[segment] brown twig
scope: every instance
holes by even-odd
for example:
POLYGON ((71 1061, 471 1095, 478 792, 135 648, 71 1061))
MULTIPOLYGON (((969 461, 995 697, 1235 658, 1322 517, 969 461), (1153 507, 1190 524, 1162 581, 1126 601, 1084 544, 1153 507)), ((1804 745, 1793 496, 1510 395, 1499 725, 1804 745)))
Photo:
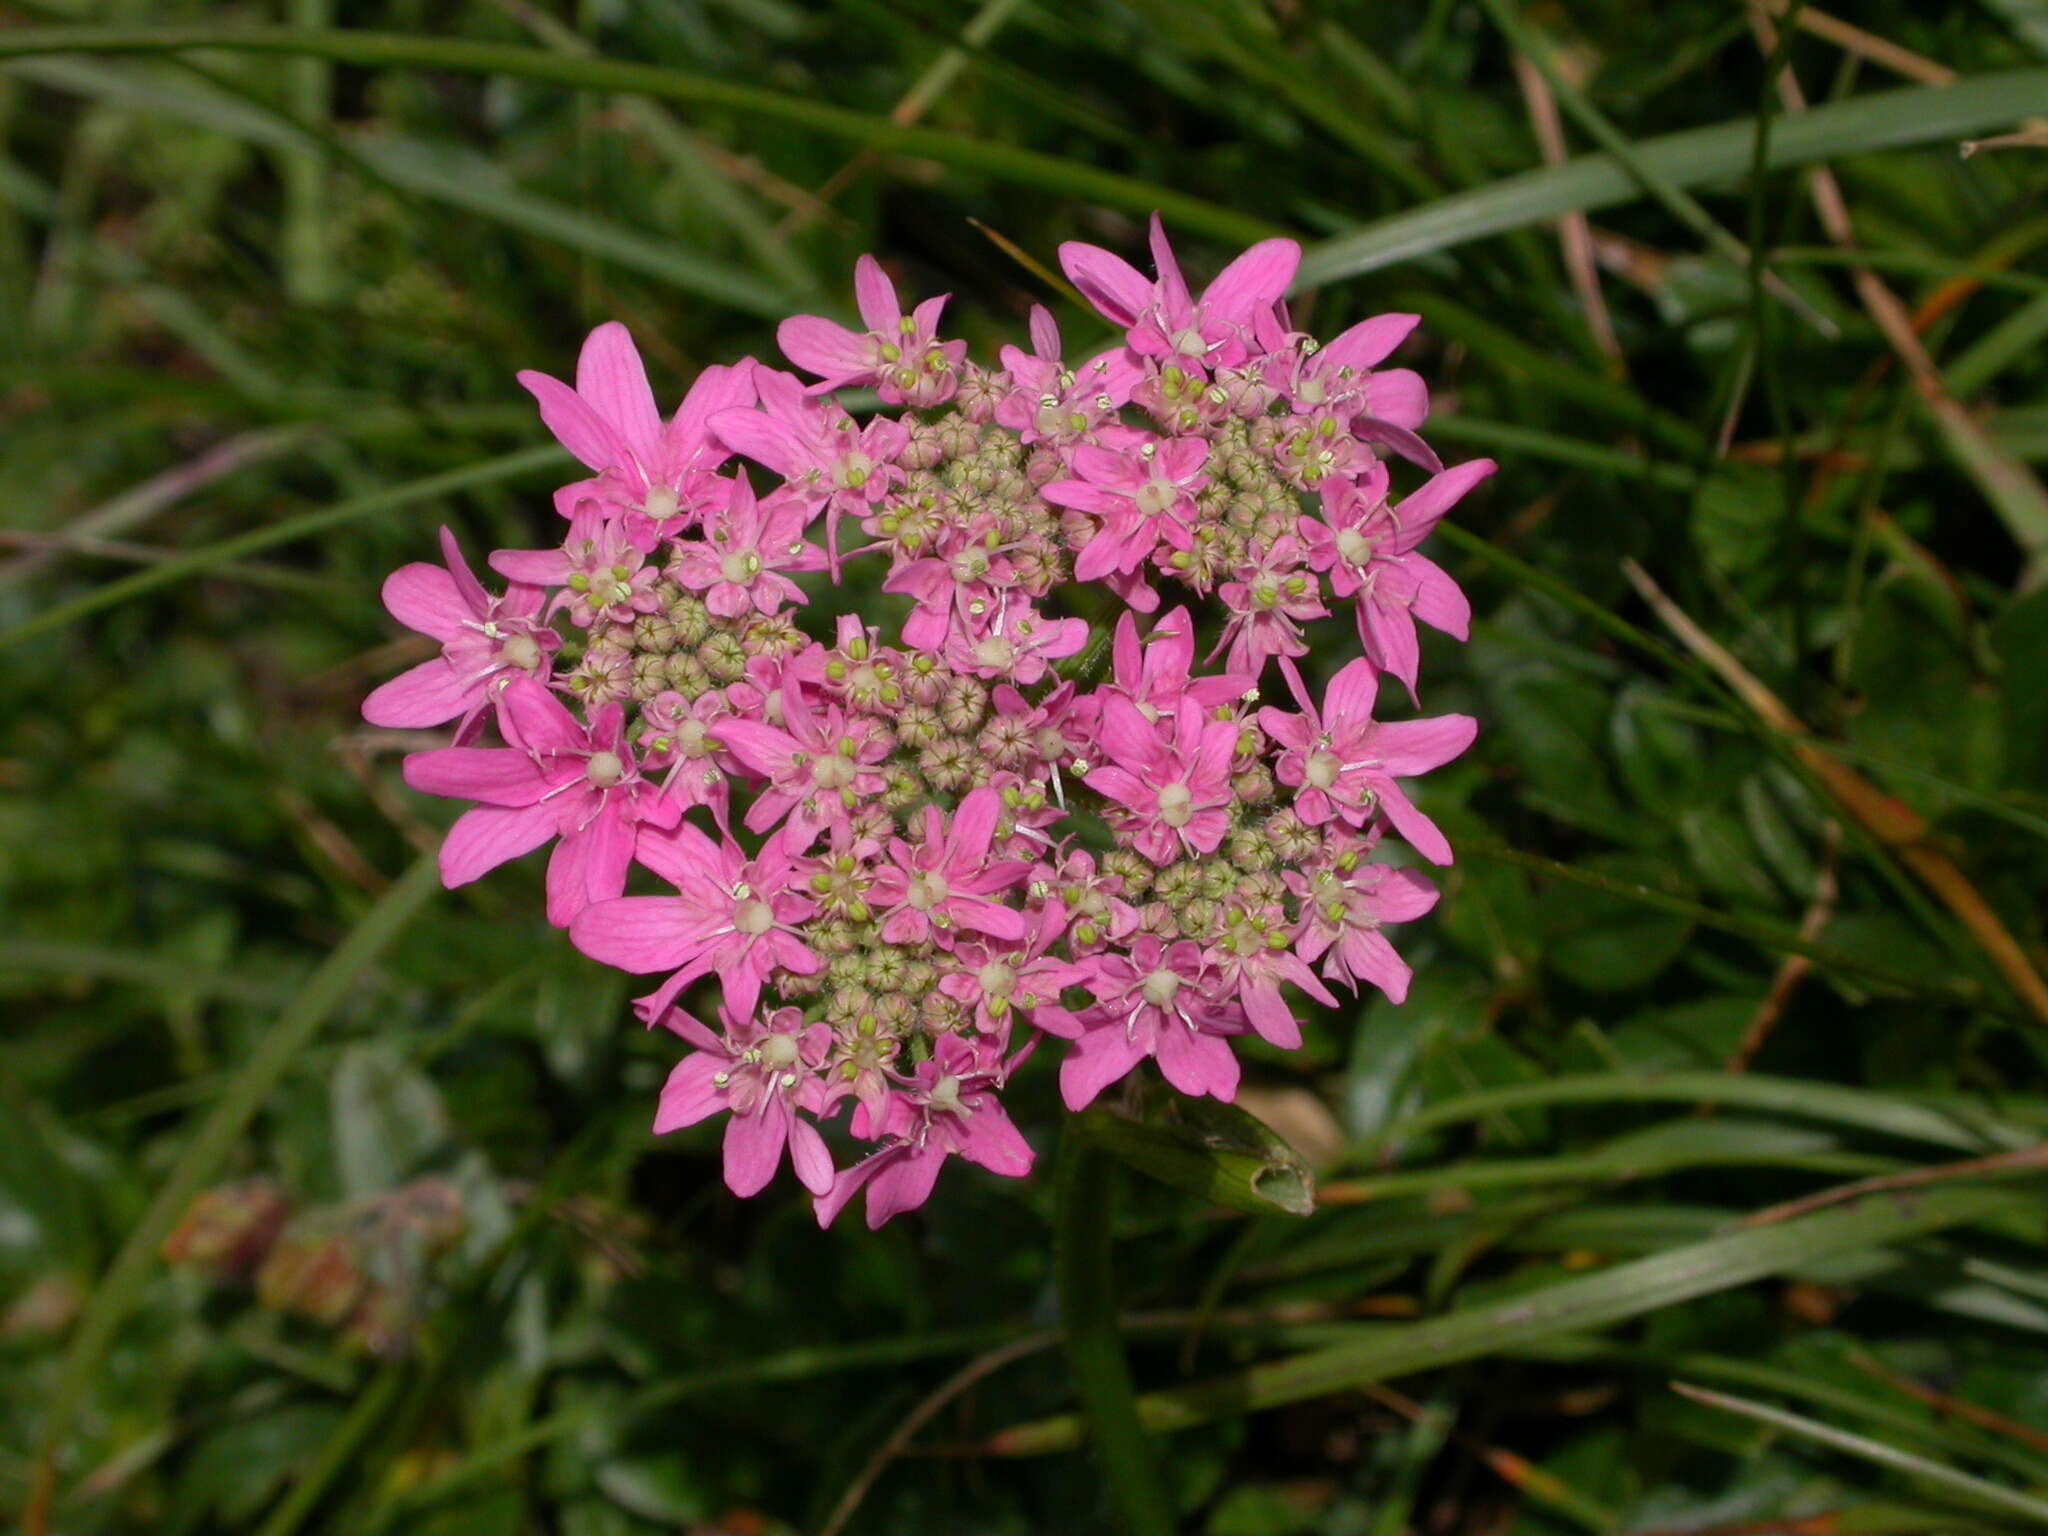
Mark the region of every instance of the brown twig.
POLYGON ((1913 1379, 1890 1370, 1870 1356, 1859 1351, 1848 1355, 1848 1363, 1889 1387, 1943 1414, 1963 1421, 1976 1427, 2014 1440, 2037 1452, 2048 1453, 2048 1434, 2012 1420, 1970 1402, 1941 1393, 1913 1379))
POLYGON ((2048 1170, 2048 1141, 1976 1159, 1873 1177, 1832 1188, 1750 1214, 1738 1224, 1745 1229, 1770 1225, 1875 1194, 1918 1189, 1962 1179, 2048 1170))
MULTIPOLYGON (((1857 265, 1849 273, 1860 302, 1899 359, 1917 396, 2025 555, 2024 583, 2031 585, 2048 575, 2048 491, 2030 468, 1996 446, 1983 425, 1952 398, 1925 347, 1908 309, 1874 271, 1857 265)), ((1818 217, 1831 242, 1852 253, 1859 245, 1845 199, 1831 169, 1824 163, 1809 168, 1807 186, 1818 217)), ((1777 72, 1776 87, 1787 115, 1804 114, 1808 103, 1789 62, 1777 72)), ((1768 58, 1777 51, 1778 33, 1761 0, 1753 0, 1748 14, 1759 47, 1768 58)))
POLYGON ((835 1536, 844 1528, 885 1468, 905 1450, 918 1432, 952 1400, 1004 1366, 1060 1343, 1061 1335, 1058 1330, 1046 1330, 1017 1339, 973 1359, 916 1404, 876 1450, 849 1485, 818 1531, 818 1536, 835 1536))
MULTIPOLYGON (((1812 961, 1806 955, 1792 954, 1783 960, 1766 994, 1746 1026, 1724 1069, 1735 1076, 1746 1072, 1772 1031, 1801 981, 1812 968, 1812 961)), ((1822 862, 1816 876, 1812 899, 1798 929, 1802 941, 1815 944, 1831 918, 1838 895, 1836 864, 1841 837, 1840 823, 1830 820, 1825 824, 1822 862)))
POLYGON ((1903 802, 1876 787, 1833 756, 1765 685, 1684 613, 1633 559, 1623 559, 1622 569, 1644 600, 1685 647, 1709 667, 1760 721, 1786 738, 1793 752, 1849 815, 1888 848, 1941 900, 1977 943, 2025 1007, 2041 1022, 2048 1025, 2048 986, 2001 919, 1947 853, 1933 843, 1928 822, 1903 802))
MULTIPOLYGON (((1602 294, 1589 223, 1583 212, 1568 212, 1557 221, 1565 267, 1597 348, 1607 357, 1612 375, 1626 377, 1625 359, 1602 294)), ((1512 61, 1531 126, 1546 166, 1557 166, 1568 157, 1555 99, 1542 73, 1527 57, 1517 51, 1512 61)))

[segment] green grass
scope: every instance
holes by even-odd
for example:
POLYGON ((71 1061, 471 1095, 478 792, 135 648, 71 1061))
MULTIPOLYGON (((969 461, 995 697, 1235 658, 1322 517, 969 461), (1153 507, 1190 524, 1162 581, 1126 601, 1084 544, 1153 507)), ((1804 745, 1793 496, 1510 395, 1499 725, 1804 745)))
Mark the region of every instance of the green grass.
POLYGON ((2048 151, 1956 152, 2048 102, 2048 33, 2026 5, 1870 3, 1838 14, 1961 77, 1929 87, 1801 31, 1785 53, 1812 109, 1785 112, 1738 8, 1461 0, 993 0, 980 8, 861 0, 208 4, 23 0, 0 20, 0 1360, 0 1519, 50 1531, 624 1536, 665 1531, 907 1533, 1182 1530, 1217 1536, 1761 1529, 2022 1532, 2048 1507, 2048 1206, 2022 1152, 2048 1136, 2048 1038, 2019 968, 2048 969, 2048 598, 2036 570, 2048 400, 2048 151), (446 521, 473 547, 532 543, 558 461, 511 374, 565 368, 590 324, 626 320, 671 400, 698 367, 772 349, 779 314, 848 307, 852 259, 873 250, 987 352, 1043 301, 1073 336, 1100 332, 1043 273, 1062 239, 1138 251, 1156 207, 1198 271, 1275 231, 1308 247, 1295 313, 1323 336, 1379 309, 1415 310, 1445 453, 1501 460, 1436 550, 1474 597, 1474 640, 1425 657, 1426 709, 1478 715, 1479 747, 1428 786, 1428 808, 1464 850, 1437 915, 1408 934, 1415 995, 1316 1018, 1302 1052, 1247 1062, 1282 1134, 1346 1149, 1317 1168, 1329 1201, 1303 1219, 1301 1163, 1244 1125, 1071 1137, 1042 1077, 1016 1095, 1041 1171, 1021 1186, 954 1169, 918 1218, 820 1234, 793 1187, 734 1203, 717 1182, 717 1132, 647 1133, 669 1049, 631 1024, 625 979, 585 963, 541 923, 535 868, 442 894, 418 871, 442 812, 398 786, 396 745, 357 724, 359 697, 405 661, 376 589, 446 521), (375 1344, 253 1290, 162 1259, 197 1190, 338 1220, 426 1188, 460 1206, 461 1235, 437 1239, 417 1212, 354 1250, 388 1306, 375 1344), (1831 166, 1871 266, 1911 312, 1955 412, 1916 393, 1806 195, 1805 168, 1831 166), (1627 558, 1815 737, 1804 754, 1628 581, 1627 558), (1834 764, 1898 799, 1977 906, 1930 886, 1924 853, 1843 807, 1834 764), (1605 353, 1564 268, 1555 219, 1590 218, 1620 355, 1605 353), (1512 64, 1518 45, 1553 75, 1572 158, 1543 165, 1512 64), (1898 1187, 1758 1225, 1743 1218, 1873 1176, 1898 1187))

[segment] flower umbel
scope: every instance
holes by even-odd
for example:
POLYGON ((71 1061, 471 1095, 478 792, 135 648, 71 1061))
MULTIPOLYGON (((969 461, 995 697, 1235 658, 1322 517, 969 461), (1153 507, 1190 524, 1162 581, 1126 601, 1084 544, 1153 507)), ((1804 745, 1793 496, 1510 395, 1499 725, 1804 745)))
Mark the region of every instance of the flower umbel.
POLYGON ((1333 1004, 1332 984, 1405 997, 1411 973, 1385 932, 1430 910, 1436 889, 1383 848, 1448 864, 1452 847, 1411 788, 1473 741, 1470 717, 1379 719, 1382 676, 1417 696, 1420 624, 1462 640, 1471 613, 1451 577, 1420 550, 1432 528, 1494 468, 1485 459, 1445 468, 1420 436, 1429 396, 1419 375, 1389 364, 1416 317, 1366 316, 1324 346, 1292 329, 1284 302, 1300 253, 1290 241, 1263 241, 1196 292, 1154 219, 1151 275, 1092 245, 1061 248, 1066 275, 1122 337, 1097 355, 1070 362, 1048 313, 990 369, 938 334, 945 298, 904 306, 892 277, 867 256, 853 274, 859 330, 815 315, 784 320, 777 340, 803 377, 749 359, 705 371, 665 420, 626 329, 603 324, 585 341, 572 383, 521 372, 545 424, 588 472, 557 491, 554 532, 488 560, 507 588, 486 590, 444 529, 441 564, 407 564, 385 583, 386 607, 439 650, 369 695, 365 718, 393 731, 452 726, 448 745, 412 752, 404 776, 414 789, 469 802, 440 848, 443 879, 455 886, 548 843, 546 914, 592 960, 656 979, 635 1010, 688 1047, 659 1094, 657 1133, 722 1117, 725 1184, 750 1197, 788 1165, 826 1224, 859 1195, 871 1227, 923 1203, 950 1158, 1019 1178, 1034 1160, 1002 1097, 1041 1043, 1053 1042, 1063 1102, 1076 1111, 1149 1062, 1181 1094, 1233 1098, 1242 1038, 1300 1046, 1299 998, 1333 1004), (832 612, 828 592, 864 564, 880 609, 832 612), (1345 606, 1323 643, 1364 651, 1314 686, 1311 636, 1345 606))

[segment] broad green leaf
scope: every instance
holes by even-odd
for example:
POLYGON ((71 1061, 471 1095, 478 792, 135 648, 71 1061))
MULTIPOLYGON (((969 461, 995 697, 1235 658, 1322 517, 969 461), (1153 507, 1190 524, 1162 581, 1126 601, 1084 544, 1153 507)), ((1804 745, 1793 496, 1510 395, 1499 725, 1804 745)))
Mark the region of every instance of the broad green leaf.
POLYGON ((1164 1092, 1148 1094, 1139 1119, 1104 1107, 1089 1111, 1076 1125, 1089 1141, 1152 1178, 1193 1195, 1250 1214, 1307 1216, 1314 1209, 1315 1176, 1298 1153, 1262 1122, 1236 1106, 1164 1092))

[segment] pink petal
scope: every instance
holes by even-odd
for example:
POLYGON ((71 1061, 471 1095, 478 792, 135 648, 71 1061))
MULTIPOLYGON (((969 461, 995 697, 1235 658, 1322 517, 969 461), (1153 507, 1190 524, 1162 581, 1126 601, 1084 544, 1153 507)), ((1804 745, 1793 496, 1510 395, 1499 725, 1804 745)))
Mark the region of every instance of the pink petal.
POLYGON ((1317 359, 1324 368, 1349 368, 1357 372, 1373 368, 1394 352, 1420 322, 1419 315, 1391 313, 1372 317, 1354 325, 1331 340, 1317 359))
POLYGON ((755 1195, 771 1181, 780 1164, 790 1128, 791 1111, 778 1093, 769 1097, 755 1114, 734 1114, 727 1122, 723 1141, 724 1177, 729 1190, 743 1199, 755 1195))
POLYGON ((661 1091, 652 1131, 658 1135, 694 1124, 726 1107, 726 1093, 715 1084, 715 1078, 729 1066, 729 1060, 721 1054, 701 1050, 686 1057, 673 1068, 661 1091))
POLYGON ((659 448, 662 424, 640 355, 626 327, 615 321, 599 325, 587 338, 577 359, 576 390, 639 458, 643 467, 652 462, 659 448))
POLYGON ((1368 658, 1383 671, 1397 678, 1414 698, 1419 661, 1419 645, 1411 611, 1406 606, 1377 601, 1362 595, 1359 607, 1360 629, 1368 658))
POLYGON ((421 728, 439 725, 463 713, 480 694, 479 684, 466 679, 443 658, 437 657, 417 665, 375 689, 362 703, 363 718, 370 724, 391 729, 421 728))
POLYGON ((708 943, 702 918, 685 902, 673 897, 647 897, 633 896, 593 902, 576 915, 570 925, 570 942, 588 957, 633 973, 649 973, 678 968, 696 957, 708 943))
POLYGON ((1376 778, 1373 787, 1378 795, 1380 807, 1390 824, 1424 858, 1440 866, 1453 863, 1453 853, 1447 840, 1433 821, 1416 808, 1403 792, 1389 779, 1376 778))
POLYGON ((1069 1111, 1077 1112, 1085 1108, 1106 1088, 1126 1076, 1147 1054, 1135 1041, 1127 1040, 1120 1025, 1093 1028, 1069 1050, 1061 1065, 1060 1086, 1063 1101, 1069 1111))
POLYGON ((522 752, 556 753, 581 749, 587 741, 583 730, 552 690, 528 676, 514 679, 499 695, 498 718, 500 729, 509 744, 522 752))
POLYGON ((885 1168, 908 1153, 908 1146, 892 1146, 865 1159, 854 1167, 838 1173, 829 1192, 818 1197, 814 1203, 814 1213, 821 1228, 829 1227, 846 1204, 885 1168))
POLYGON ((547 375, 527 369, 517 374, 518 382, 536 398, 543 421, 559 442, 588 467, 599 472, 608 468, 629 469, 634 461, 625 440, 574 389, 547 375))
POLYGON ((913 1149, 874 1176, 868 1187, 865 1225, 876 1231, 894 1215, 919 1208, 929 1197, 944 1159, 943 1153, 929 1143, 924 1149, 913 1149))
POLYGON ((1186 314, 1193 306, 1186 283, 1165 233, 1162 220, 1155 211, 1149 220, 1148 238, 1157 276, 1156 286, 1163 307, 1169 316, 1177 318, 1186 314))
POLYGON ((562 549, 544 550, 500 550, 492 552, 487 561, 491 569, 513 581, 537 587, 558 587, 565 583, 570 572, 569 560, 562 549))
POLYGON ((515 808, 480 806, 465 812, 451 827, 439 851, 438 862, 444 885, 451 889, 475 880, 491 870, 546 843, 556 833, 553 818, 540 808, 515 808))
POLYGON ((471 800, 504 807, 532 807, 547 792, 548 784, 538 765, 521 752, 491 748, 449 747, 411 754, 403 761, 402 774, 407 785, 420 793, 471 800))
POLYGON ((1433 562, 1419 555, 1409 555, 1404 563, 1417 584, 1411 612, 1416 619, 1460 641, 1468 639, 1471 615, 1470 603, 1456 582, 1433 562))
POLYGON ((1427 418, 1429 400, 1427 387, 1420 375, 1410 369, 1376 371, 1365 382, 1362 392, 1363 414, 1412 431, 1419 428, 1427 418))
POLYGON ((1161 1028, 1155 1055, 1163 1076, 1173 1087, 1191 1096, 1209 1096, 1228 1103, 1234 1096, 1240 1075, 1238 1063, 1227 1042, 1216 1036, 1190 1032, 1177 1024, 1161 1028))
POLYGON ((1379 988, 1395 1005, 1405 1002, 1413 972, 1382 934, 1366 930, 1353 929, 1347 931, 1339 948, 1343 961, 1354 976, 1379 988))
POLYGON ((788 1130, 790 1161, 799 1181, 813 1195, 822 1197, 830 1193, 834 1183, 835 1171, 826 1143, 816 1127, 800 1117, 793 1117, 788 1130))
POLYGON ((892 338, 902 317, 902 311, 893 283, 879 263, 870 255, 863 254, 857 261, 854 274, 856 305, 868 330, 892 338))
POLYGON ((1356 730, 1371 720, 1376 698, 1378 671, 1371 662, 1362 658, 1350 662, 1332 678, 1327 688, 1321 713, 1332 732, 1340 734, 1356 730))
POLYGON ((1474 486, 1492 474, 1496 469, 1495 461, 1481 458, 1457 465, 1439 473, 1398 504, 1397 510, 1405 531, 1420 523, 1426 528, 1440 518, 1474 486))
POLYGON ((1300 1027, 1284 999, 1278 984, 1268 979, 1247 977, 1240 991, 1240 999, 1255 1032, 1269 1043, 1284 1049, 1296 1049, 1302 1044, 1300 1027))
POLYGON ((955 810, 947 842, 949 856, 947 864, 969 872, 976 871, 986 860, 994 829, 1001 812, 1001 797, 995 789, 984 786, 969 793, 955 810))
POLYGON ((1029 930, 1023 914, 1012 908, 987 901, 955 898, 947 903, 947 912, 958 926, 971 928, 999 939, 1012 942, 1021 941, 1029 930))
POLYGON ((1388 869, 1374 894, 1373 909, 1383 923, 1400 923, 1415 920, 1432 910, 1439 900, 1440 891, 1419 872, 1405 868, 1388 869))
POLYGON ((967 1121, 960 1150, 962 1156, 993 1173, 1006 1177, 1022 1177, 1030 1171, 1034 1158, 1032 1150, 1014 1125, 1000 1109, 990 1106, 976 1110, 967 1121))
POLYGON ((710 430, 726 446, 785 477, 793 477, 812 464, 802 436, 791 425, 755 410, 722 411, 709 419, 710 430))
POLYGON ((417 561, 400 567, 387 578, 382 589, 383 603, 392 616, 408 628, 444 643, 463 631, 463 622, 475 616, 463 600, 452 577, 446 568, 417 561))
POLYGON ((777 342, 785 356, 800 368, 826 379, 853 378, 872 371, 869 342, 866 338, 822 317, 812 316, 793 316, 782 321, 777 328, 777 342))
POLYGON ((1058 253, 1062 271, 1098 312, 1119 325, 1128 326, 1153 302, 1154 288, 1133 266, 1104 249, 1077 242, 1062 243, 1058 253))
POLYGON ((439 541, 445 564, 459 596, 469 608, 473 617, 480 617, 488 610, 490 598, 471 571, 452 532, 444 525, 438 531, 439 541))
POLYGON ((1377 725, 1373 734, 1373 750, 1387 773, 1395 777, 1410 777, 1432 771, 1462 754, 1477 736, 1477 721, 1465 715, 1448 715, 1426 719, 1377 725))
POLYGON ((1270 307, 1282 297, 1293 280, 1301 255, 1301 248, 1294 240, 1279 238, 1258 242, 1231 262, 1205 289, 1200 300, 1203 310, 1240 324, 1248 323, 1257 312, 1270 307))

